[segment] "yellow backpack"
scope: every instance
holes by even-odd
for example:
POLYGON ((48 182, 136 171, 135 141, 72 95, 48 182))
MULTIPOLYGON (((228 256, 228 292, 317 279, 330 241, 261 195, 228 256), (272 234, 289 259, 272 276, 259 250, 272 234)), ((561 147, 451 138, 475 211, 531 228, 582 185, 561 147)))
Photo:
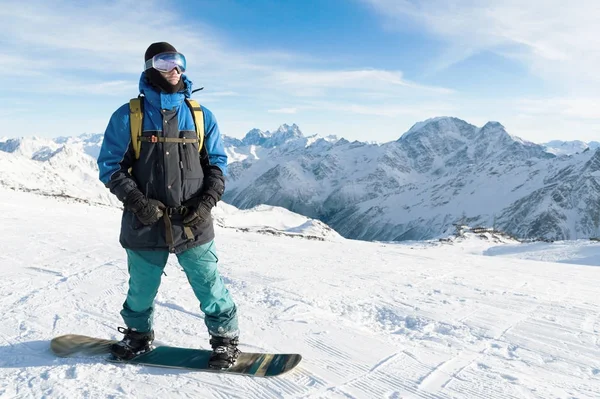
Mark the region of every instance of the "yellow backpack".
POLYGON ((152 136, 148 137, 142 136, 143 111, 141 103, 142 99, 140 97, 131 99, 129 104, 130 108, 130 122, 131 140, 135 153, 135 160, 140 159, 141 141, 154 142, 152 143, 161 142, 198 143, 198 151, 201 151, 204 141, 204 117, 202 109, 197 101, 188 98, 184 99, 192 114, 197 135, 197 139, 181 138, 172 138, 152 136))

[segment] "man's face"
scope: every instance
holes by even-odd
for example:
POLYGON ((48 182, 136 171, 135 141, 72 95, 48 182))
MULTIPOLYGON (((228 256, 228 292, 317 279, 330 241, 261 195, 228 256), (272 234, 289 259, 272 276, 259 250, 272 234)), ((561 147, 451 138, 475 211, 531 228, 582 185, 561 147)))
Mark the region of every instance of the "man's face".
POLYGON ((175 68, 169 72, 160 72, 161 74, 170 84, 175 85, 178 83, 181 78, 181 74, 178 69, 179 68, 175 68))

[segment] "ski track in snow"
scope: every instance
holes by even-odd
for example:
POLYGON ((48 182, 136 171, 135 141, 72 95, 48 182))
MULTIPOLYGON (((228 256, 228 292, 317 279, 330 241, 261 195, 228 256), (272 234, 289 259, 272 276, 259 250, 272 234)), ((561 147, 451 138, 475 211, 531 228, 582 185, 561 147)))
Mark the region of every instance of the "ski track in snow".
MULTIPOLYGON (((325 242, 238 232, 231 229, 216 229, 221 273, 239 308, 242 350, 302 353, 304 359, 297 369, 277 379, 264 379, 104 363, 102 357, 58 359, 49 352, 49 339, 60 334, 74 333, 118 339, 117 326, 122 325, 119 312, 127 291, 126 255, 118 243, 119 211, 10 191, 0 190, 0 203, 2 207, 0 254, 2 276, 0 283, 0 398, 270 398, 411 398, 434 399, 471 398, 499 399, 568 398, 600 398, 600 306, 597 296, 600 267, 517 259, 512 251, 510 257, 473 255, 458 245, 416 246, 349 241, 325 242)), ((155 330, 159 343, 208 349, 208 338, 198 304, 174 256, 170 257, 156 303, 155 330)))

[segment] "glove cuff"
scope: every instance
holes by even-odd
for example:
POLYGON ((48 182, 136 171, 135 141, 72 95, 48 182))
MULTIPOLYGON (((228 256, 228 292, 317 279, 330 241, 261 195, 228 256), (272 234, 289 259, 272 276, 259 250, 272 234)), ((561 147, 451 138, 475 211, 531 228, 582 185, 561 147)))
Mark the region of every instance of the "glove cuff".
POLYGON ((139 189, 134 189, 129 192, 124 202, 125 208, 133 212, 133 213, 137 213, 143 209, 148 205, 148 200, 139 189))
POLYGON ((216 166, 211 166, 206 175, 204 181, 204 185, 202 194, 211 196, 214 199, 213 206, 220 200, 224 192, 225 187, 225 183, 223 174, 221 170, 216 166))
POLYGON ((210 208, 212 209, 216 204, 219 201, 215 197, 208 192, 205 193, 200 196, 200 202, 205 204, 210 208))

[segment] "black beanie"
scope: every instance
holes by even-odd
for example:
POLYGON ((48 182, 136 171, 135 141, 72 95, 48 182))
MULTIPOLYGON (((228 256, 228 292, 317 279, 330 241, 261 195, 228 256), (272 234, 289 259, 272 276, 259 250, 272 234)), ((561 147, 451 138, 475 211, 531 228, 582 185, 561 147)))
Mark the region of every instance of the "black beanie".
MULTIPOLYGON (((159 89, 167 93, 175 93, 180 91, 184 88, 183 79, 180 79, 176 85, 173 85, 164 78, 159 71, 153 68, 145 70, 145 74, 150 84, 159 89)), ((166 42, 157 42, 151 44, 145 52, 145 61, 149 60, 156 55, 165 52, 177 52, 177 50, 170 44, 166 42)))
POLYGON ((166 42, 156 42, 158 43, 154 43, 149 46, 145 53, 145 61, 147 61, 156 55, 165 52, 177 52, 177 50, 170 44, 166 42))

